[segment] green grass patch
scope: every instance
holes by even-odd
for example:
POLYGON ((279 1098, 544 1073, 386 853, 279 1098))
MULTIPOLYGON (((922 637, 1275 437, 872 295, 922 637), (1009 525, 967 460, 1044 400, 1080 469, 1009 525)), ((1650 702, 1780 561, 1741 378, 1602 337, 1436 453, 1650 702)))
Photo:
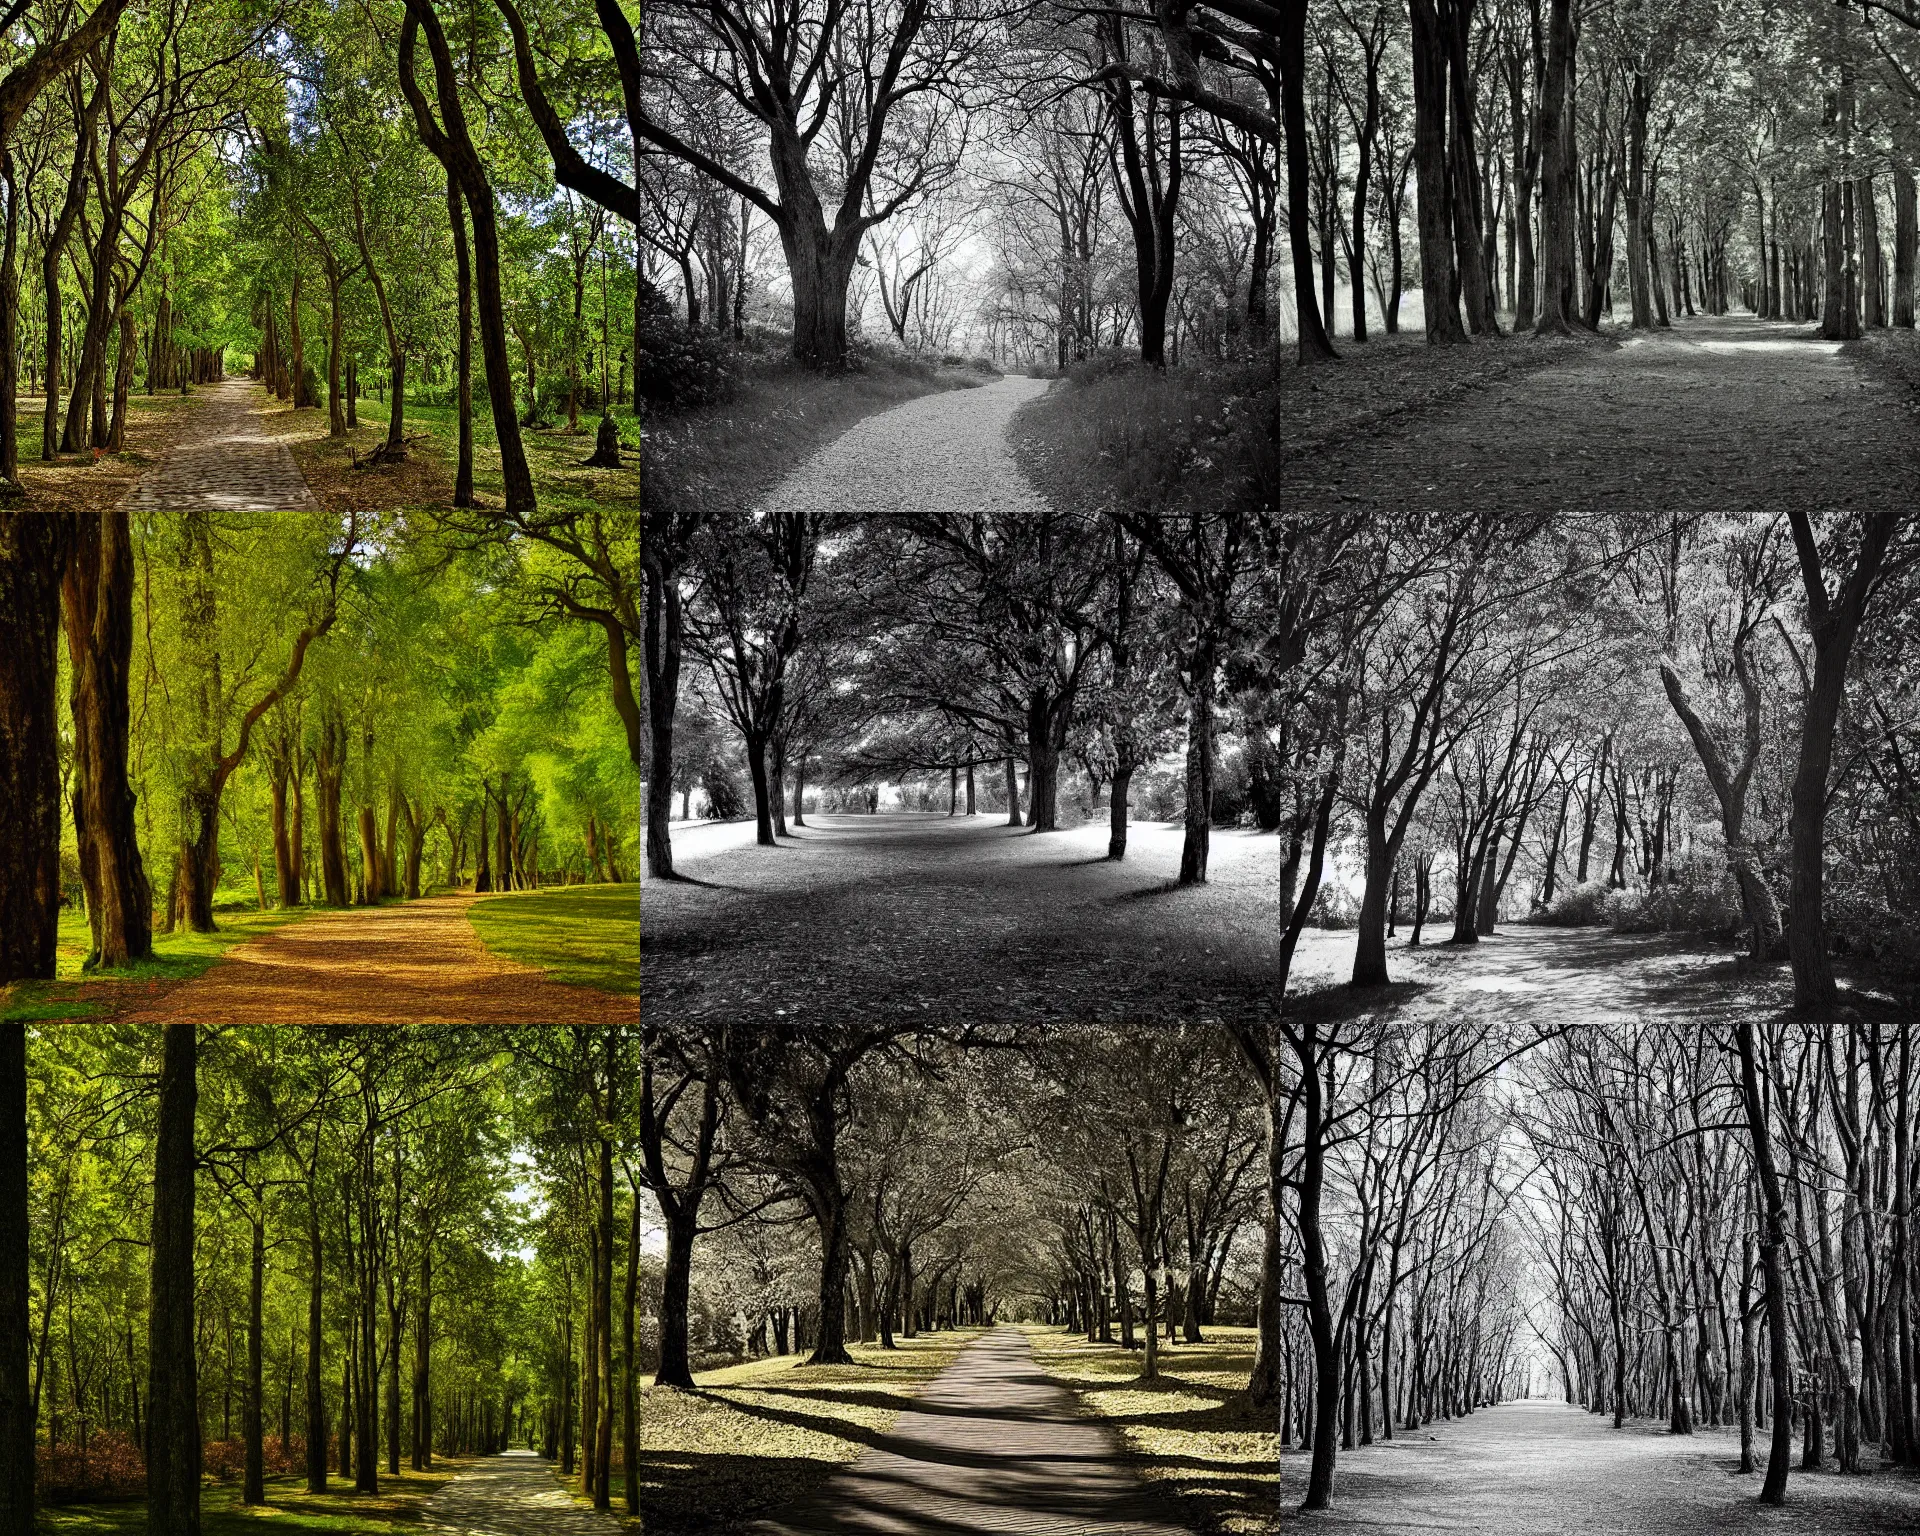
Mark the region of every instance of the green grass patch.
MULTIPOLYGON (((237 1485, 208 1485, 202 1489, 202 1530, 205 1536, 266 1536, 297 1536, 301 1533, 328 1533, 332 1536, 399 1536, 421 1530, 422 1509, 428 1497, 462 1468, 444 1462, 432 1472, 403 1471, 395 1477, 381 1472, 379 1495, 354 1494, 336 1478, 335 1490, 321 1496, 307 1493, 303 1478, 274 1478, 267 1480, 265 1505, 242 1507, 237 1485)), ((47 1508, 38 1512, 39 1530, 49 1536, 144 1536, 147 1526, 144 1500, 47 1508)))
POLYGON ((539 967, 554 981, 619 993, 639 993, 639 888, 637 882, 617 885, 578 886, 510 893, 478 902, 469 909, 469 918, 480 941, 490 950, 512 960, 539 967))
POLYGON ((165 983, 189 980, 202 974, 233 947, 309 915, 313 909, 267 910, 248 908, 215 911, 216 933, 200 934, 181 926, 172 935, 155 931, 152 957, 130 965, 83 972, 83 964, 91 948, 91 933, 85 914, 77 907, 62 910, 58 921, 55 980, 23 983, 0 989, 0 1022, 34 1022, 98 1018, 110 1005, 98 993, 84 1001, 79 994, 97 983, 165 983))
POLYGON ((1144 1351, 1130 1352, 1039 1325, 1024 1325, 1036 1359, 1054 1377, 1072 1390, 1084 1411, 1115 1426, 1140 1474, 1173 1493, 1197 1532, 1265 1536, 1279 1529, 1279 1438, 1277 1410, 1255 1410, 1245 1392, 1258 1338, 1254 1328, 1210 1327, 1204 1344, 1160 1344, 1158 1381, 1141 1381, 1144 1351))
POLYGON ((731 1532, 812 1490, 891 1427, 899 1412, 983 1330, 967 1329, 900 1339, 894 1352, 872 1345, 851 1344, 852 1366, 806 1367, 801 1356, 775 1357, 695 1374, 696 1391, 649 1387, 640 1404, 642 1523, 651 1536, 711 1536, 731 1532))
MULTIPOLYGON (((155 931, 153 958, 129 966, 102 969, 86 974, 87 979, 182 980, 199 976, 232 947, 309 915, 311 909, 267 910, 248 908, 215 911, 216 933, 201 934, 180 926, 171 934, 155 931)), ((86 915, 76 907, 62 910, 59 921, 56 978, 65 981, 82 979, 84 960, 91 947, 91 934, 86 915)))

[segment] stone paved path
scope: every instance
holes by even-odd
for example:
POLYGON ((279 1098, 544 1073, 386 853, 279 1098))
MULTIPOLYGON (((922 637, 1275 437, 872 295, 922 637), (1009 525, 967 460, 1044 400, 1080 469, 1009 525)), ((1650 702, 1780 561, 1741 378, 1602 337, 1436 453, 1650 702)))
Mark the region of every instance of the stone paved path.
POLYGON ((205 973, 170 990, 159 1001, 125 1017, 132 1023, 285 1024, 637 1023, 640 999, 550 982, 540 971, 493 955, 482 946, 465 914, 477 897, 463 892, 398 905, 314 914, 234 948, 205 973))
POLYGON ((285 443, 261 433, 254 412, 266 398, 262 386, 254 381, 237 378, 202 387, 200 408, 188 419, 166 460, 140 478, 124 503, 129 509, 174 511, 201 510, 280 511, 320 509, 285 443))
POLYGON ((468 1470, 441 1488, 425 1506, 426 1525, 430 1531, 458 1533, 462 1536, 610 1536, 623 1528, 619 1519, 581 1507, 553 1479, 550 1463, 528 1451, 512 1450, 468 1470))
POLYGON ((961 1536, 968 1532, 1063 1536, 1187 1536, 1161 1495, 1152 1494, 1124 1460, 1110 1430, 1078 1416, 1069 1394, 1034 1363, 1026 1337, 1014 1328, 1000 1328, 969 1348, 855 1461, 785 1513, 747 1527, 752 1536, 823 1536, 827 1533, 893 1533, 897 1536, 961 1536))

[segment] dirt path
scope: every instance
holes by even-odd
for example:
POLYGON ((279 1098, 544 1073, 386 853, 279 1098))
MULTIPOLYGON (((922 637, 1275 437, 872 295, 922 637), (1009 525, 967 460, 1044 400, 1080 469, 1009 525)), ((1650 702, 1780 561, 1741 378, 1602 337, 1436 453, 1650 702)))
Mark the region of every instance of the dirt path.
POLYGON ((206 973, 171 990, 156 1004, 126 1017, 133 1023, 375 1024, 613 1023, 637 1020, 638 999, 552 983, 540 971, 494 956, 481 945, 465 914, 477 897, 470 893, 438 896, 394 906, 315 914, 232 949, 206 973))
MULTIPOLYGON (((1314 1530, 1367 1532, 1372 1536, 1411 1536, 1433 1532, 1471 1532, 1478 1536, 1587 1536, 1591 1533, 1684 1536, 1754 1531, 1832 1536, 1888 1536, 1920 1530, 1920 1482, 1894 1474, 1854 1477, 1830 1473, 1790 1475, 1787 1507, 1772 1511, 1757 1504, 1760 1476, 1737 1473, 1738 1435, 1731 1429, 1705 1429, 1689 1437, 1669 1436, 1661 1424, 1638 1423, 1615 1432, 1610 1420, 1561 1403, 1539 1400, 1507 1404, 1422 1429, 1411 1436, 1341 1454, 1336 1475, 1334 1509, 1311 1517, 1314 1530)), ((1305 1456, 1288 1456, 1282 1468, 1283 1506, 1297 1506, 1307 1473, 1305 1456)))
POLYGON ((424 1509, 427 1529, 467 1536, 611 1536, 623 1528, 618 1518, 581 1507, 553 1480, 550 1463, 528 1451, 514 1449, 467 1470, 436 1492, 424 1509))
POLYGON ((1859 506, 1920 496, 1920 457, 1912 452, 1913 408, 1900 390, 1813 337, 1809 328, 1739 316, 1682 320, 1672 331, 1631 337, 1618 347, 1583 349, 1567 361, 1490 387, 1435 410, 1398 420, 1292 465, 1285 480, 1297 496, 1328 495, 1401 509, 1411 502, 1437 514, 1459 507, 1523 510, 1550 507, 1572 517, 1668 509, 1679 513, 1773 511, 1793 501, 1811 507, 1859 506))
POLYGON ((900 1414, 891 1431, 788 1512, 746 1527, 753 1536, 822 1536, 826 1533, 908 1533, 912 1536, 956 1536, 963 1532, 1018 1532, 1033 1536, 1186 1536, 1124 1460, 1110 1431, 1077 1415, 1068 1393, 1035 1365, 1025 1336, 1013 1328, 999 1328, 971 1346, 900 1414))
POLYGON ((236 378, 201 387, 202 402, 161 464, 144 474, 127 497, 126 505, 135 510, 230 510, 255 511, 321 510, 286 445, 261 431, 256 413, 269 399, 258 382, 236 378))

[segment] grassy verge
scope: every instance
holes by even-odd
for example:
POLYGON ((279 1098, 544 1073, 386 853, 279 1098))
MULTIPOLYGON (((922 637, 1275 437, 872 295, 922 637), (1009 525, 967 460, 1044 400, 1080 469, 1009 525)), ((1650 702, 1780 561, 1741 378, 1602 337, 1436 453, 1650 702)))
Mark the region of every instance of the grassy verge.
POLYGON ((1263 360, 1159 370, 1105 360, 1070 371, 1068 378, 1020 410, 1010 431, 1017 458, 1033 483, 1058 505, 1096 512, 1114 503, 1167 505, 1182 499, 1248 495, 1248 473, 1256 461, 1267 476, 1340 443, 1380 429, 1400 417, 1436 406, 1540 368, 1562 364, 1614 343, 1602 337, 1552 339, 1510 335, 1456 347, 1429 347, 1417 336, 1399 334, 1357 346, 1344 342, 1341 362, 1304 368, 1285 362, 1277 373, 1263 360))
POLYGON ((1279 1530, 1279 1442, 1277 1416, 1253 1409, 1244 1388, 1253 1362, 1256 1334, 1252 1328, 1210 1327, 1205 1345, 1164 1345, 1160 1353, 1160 1382, 1140 1382, 1142 1356, 1040 1325, 1024 1326, 1040 1365, 1075 1393, 1084 1412, 1116 1427, 1141 1475, 1173 1492, 1196 1532, 1259 1536, 1279 1530))
POLYGON ((125 989, 129 1000, 135 995, 201 975, 232 947, 309 915, 309 909, 260 911, 256 908, 215 911, 216 933, 198 934, 183 927, 170 934, 155 932, 153 957, 130 965, 83 973, 82 967, 92 941, 85 915, 77 907, 60 912, 55 981, 27 982, 0 991, 0 1021, 11 1022, 96 1018, 113 1011, 116 989, 125 989))
MULTIPOLYGON (((357 1495, 336 1482, 338 1490, 324 1495, 309 1495, 301 1478, 268 1479, 265 1505, 241 1507, 238 1487, 229 1485, 203 1487, 201 1529, 205 1536, 236 1536, 240 1533, 271 1533, 275 1536, 301 1536, 305 1533, 327 1533, 331 1536, 396 1536, 420 1530, 425 1500, 461 1468, 443 1461, 431 1472, 404 1471, 395 1477, 382 1472, 380 1495, 357 1495)), ((143 1536, 147 1528, 145 1501, 135 1500, 104 1504, 83 1504, 40 1510, 38 1529, 47 1536, 143 1536)))
POLYGON ((468 916, 483 945, 504 957, 542 968, 553 981, 598 988, 607 992, 639 993, 639 891, 637 883, 568 887, 512 893, 474 903, 468 916))
POLYGON ((721 1536, 810 1491, 887 1429, 924 1384, 946 1367, 982 1330, 972 1329, 901 1339, 897 1351, 855 1344, 853 1366, 801 1368, 798 1356, 779 1357, 697 1374, 695 1392, 651 1388, 641 1402, 642 1518, 649 1536, 721 1536))
POLYGON ((867 359, 862 370, 827 376, 804 370, 785 358, 748 360, 735 396, 727 402, 680 413, 650 415, 643 432, 649 488, 679 498, 700 497, 716 508, 750 506, 806 459, 862 419, 925 394, 989 383, 992 377, 974 369, 949 367, 885 355, 867 359))

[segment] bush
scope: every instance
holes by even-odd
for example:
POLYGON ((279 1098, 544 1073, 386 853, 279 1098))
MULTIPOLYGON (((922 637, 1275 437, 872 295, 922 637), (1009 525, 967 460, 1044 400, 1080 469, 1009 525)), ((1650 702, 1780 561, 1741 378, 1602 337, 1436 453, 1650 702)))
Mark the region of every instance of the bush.
POLYGON ((1682 867, 1673 879, 1642 893, 1614 892, 1608 907, 1613 930, 1620 933, 1691 933, 1731 939, 1743 926, 1742 906, 1730 875, 1723 870, 1715 872, 1696 867, 1682 867))
POLYGON ((1546 910, 1532 920, 1538 924, 1559 927, 1603 926, 1611 922, 1609 903, 1615 892, 1602 881, 1591 880, 1564 891, 1556 897, 1546 910))
MULTIPOLYGON (((738 378, 725 339, 687 326, 677 318, 657 294, 650 304, 643 298, 638 338, 639 352, 635 373, 635 398, 659 410, 673 412, 724 402, 732 396, 738 378)), ((560 397, 564 403, 564 379, 560 397)))
POLYGON ((1359 902, 1344 884, 1323 884, 1316 897, 1309 920, 1311 925, 1323 929, 1343 930, 1357 927, 1359 902))
POLYGON ((737 778, 727 765, 717 759, 709 762, 702 775, 701 783, 707 797, 706 819, 731 820, 744 814, 745 798, 737 778))
POLYGON ((1098 349, 1087 358, 1069 364, 1065 375, 1076 385, 1082 386, 1141 366, 1138 352, 1130 348, 1104 347, 1098 349))

